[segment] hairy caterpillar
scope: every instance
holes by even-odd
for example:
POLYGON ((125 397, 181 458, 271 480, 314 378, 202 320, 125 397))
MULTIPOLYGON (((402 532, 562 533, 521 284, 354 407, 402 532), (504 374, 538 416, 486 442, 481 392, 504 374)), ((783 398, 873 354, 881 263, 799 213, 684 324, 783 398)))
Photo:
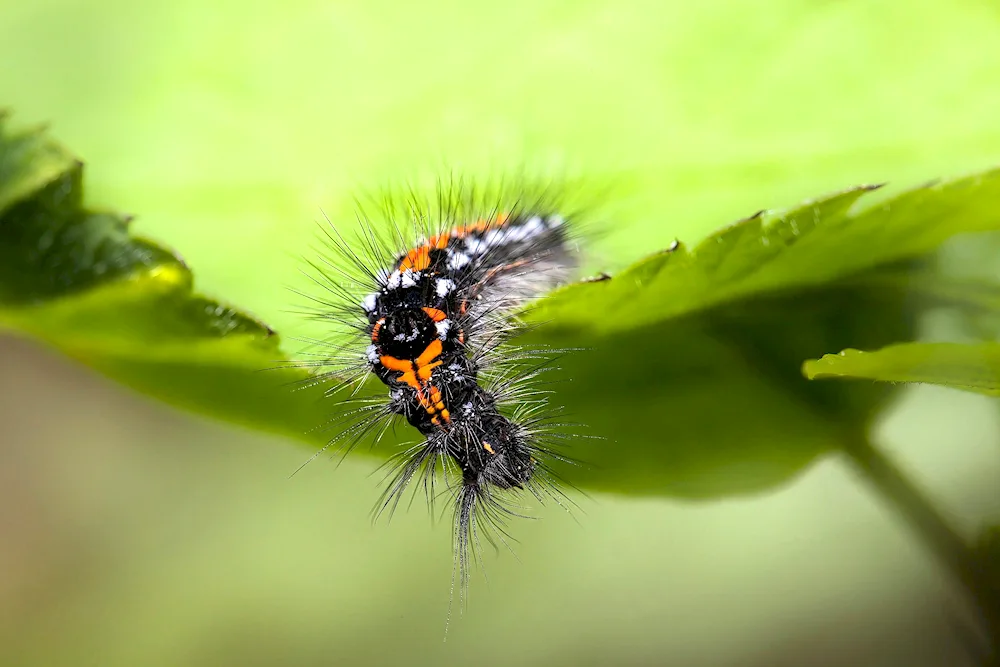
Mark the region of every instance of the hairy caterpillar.
POLYGON ((373 207, 359 204, 361 233, 350 243, 332 224, 325 228, 325 252, 312 262, 309 276, 325 293, 309 296, 317 305, 310 314, 338 331, 329 342, 315 341, 319 349, 305 365, 319 369, 313 381, 328 383, 327 396, 348 394, 349 410, 337 422, 341 431, 326 445, 348 451, 367 439, 380 440, 395 418, 404 418, 424 439, 395 453, 387 464, 386 487, 374 515, 393 511, 411 482, 418 481, 433 507, 437 482, 443 479, 453 499, 455 562, 461 592, 467 588, 471 561, 477 560, 482 540, 507 543, 506 520, 523 514, 516 495, 527 491, 540 501, 550 497, 563 504, 560 484, 549 464, 554 460, 570 461, 553 446, 564 435, 553 430, 553 414, 537 379, 547 368, 552 351, 513 345, 510 337, 523 328, 516 318, 517 309, 569 279, 579 263, 572 218, 548 188, 504 187, 483 191, 462 183, 440 184, 430 200, 411 193, 401 198, 385 196, 373 207), (359 389, 372 374, 389 389, 372 395, 359 395, 359 389))

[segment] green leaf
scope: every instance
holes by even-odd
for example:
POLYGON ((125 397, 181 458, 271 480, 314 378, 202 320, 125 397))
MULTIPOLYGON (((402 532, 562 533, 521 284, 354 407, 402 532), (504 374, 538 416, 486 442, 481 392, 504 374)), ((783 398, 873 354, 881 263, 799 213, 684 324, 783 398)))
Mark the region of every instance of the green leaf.
POLYGON ((926 254, 955 234, 993 230, 1000 227, 1000 212, 994 204, 1000 197, 1000 169, 915 189, 854 213, 850 207, 874 186, 861 187, 812 202, 780 214, 753 216, 719 231, 707 238, 692 253, 683 245, 648 258, 627 269, 616 280, 571 285, 545 301, 530 315, 534 321, 551 321, 568 330, 590 329, 602 335, 763 293, 828 284, 874 268, 926 254), (599 319, 591 316, 595 307, 603 314, 599 319))
MULTIPOLYGON (((568 453, 585 464, 564 472, 567 479, 581 487, 633 494, 705 497, 763 490, 783 482, 865 426, 886 395, 887 387, 808 383, 798 371, 803 360, 849 346, 874 348, 913 337, 913 318, 921 303, 907 289, 908 280, 886 280, 886 276, 927 276, 924 262, 915 260, 952 234, 998 226, 991 206, 1000 178, 993 173, 914 190, 855 214, 853 204, 872 188, 862 187, 812 201, 779 214, 757 216, 723 229, 689 252, 682 246, 654 255, 610 280, 574 285, 553 294, 525 316, 539 325, 524 342, 586 348, 560 358, 553 401, 566 407, 567 419, 584 425, 574 430, 600 439, 578 438, 568 453)), ((303 371, 288 367, 276 333, 253 317, 193 292, 192 272, 174 253, 128 234, 128 221, 117 215, 89 211, 82 203, 81 165, 38 132, 14 133, 0 125, 0 164, 8 165, 0 191, 9 203, 0 214, 0 325, 32 335, 118 380, 175 405, 323 445, 343 408, 335 400, 323 399, 303 371)), ((384 458, 396 450, 392 434, 373 451, 384 458)))
POLYGON ((832 285, 825 288, 755 297, 606 336, 581 335, 574 337, 537 336, 542 341, 587 346, 587 351, 569 354, 559 360, 566 386, 559 386, 558 401, 567 405, 573 418, 608 439, 574 442, 573 456, 598 465, 564 473, 588 487, 620 492, 698 497, 760 491, 786 481, 821 454, 835 450, 850 435, 863 428, 889 391, 883 387, 810 386, 797 372, 802 360, 817 350, 834 349, 848 340, 889 341, 912 336, 905 293, 862 287, 832 285))
POLYGON ((838 354, 828 354, 819 359, 805 361, 803 373, 810 379, 843 378, 862 378, 886 382, 925 383, 940 385, 1000 397, 1000 343, 959 344, 955 343, 907 343, 889 346, 869 353, 854 349, 846 349, 838 354))
POLYGON ((130 236, 127 219, 114 214, 89 211, 82 206, 82 165, 39 130, 10 131, 8 118, 0 115, 0 321, 0 326, 35 336, 119 380, 170 402, 238 422, 274 429, 273 417, 257 419, 262 402, 270 410, 289 410, 292 415, 301 403, 292 393, 279 391, 280 383, 301 379, 301 374, 288 378, 288 372, 267 375, 259 372, 281 358, 277 338, 268 327, 246 314, 192 292, 192 272, 177 256, 155 244, 130 236), (244 384, 244 390, 234 395, 233 388, 244 384))
POLYGON ((561 361, 574 388, 559 395, 605 436, 646 445, 617 448, 611 455, 590 441, 579 444, 580 459, 603 461, 615 455, 612 466, 574 474, 594 486, 613 489, 618 485, 652 494, 657 487, 682 496, 718 492, 719 471, 740 469, 725 480, 724 489, 750 491, 786 478, 818 454, 836 448, 849 431, 863 429, 886 392, 873 386, 811 386, 800 376, 801 361, 850 346, 876 347, 913 338, 914 312, 943 300, 937 279, 915 260, 952 235, 995 228, 1000 218, 992 204, 1000 194, 1000 170, 918 188, 854 213, 851 206, 872 187, 862 187, 826 197, 775 215, 750 217, 712 235, 690 252, 682 245, 647 258, 610 280, 572 285, 556 292, 527 314, 527 320, 543 325, 537 338, 551 344, 590 347, 594 352, 561 361), (608 392, 622 407, 616 415, 607 406, 608 392), (646 487, 634 482, 648 477, 646 487))

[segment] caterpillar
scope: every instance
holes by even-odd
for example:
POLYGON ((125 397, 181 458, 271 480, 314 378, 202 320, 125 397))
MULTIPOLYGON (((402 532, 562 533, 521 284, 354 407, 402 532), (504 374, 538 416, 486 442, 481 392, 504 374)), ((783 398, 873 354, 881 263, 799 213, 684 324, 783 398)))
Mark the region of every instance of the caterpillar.
POLYGON ((348 452, 367 438, 378 443, 394 420, 404 419, 423 439, 395 453, 387 464, 386 485, 373 516, 394 511, 407 488, 417 479, 433 509, 438 481, 444 479, 453 501, 454 568, 462 597, 468 588, 470 564, 478 561, 482 541, 508 544, 507 519, 524 515, 516 496, 525 491, 541 501, 551 498, 565 507, 565 496, 551 462, 572 460, 560 453, 556 442, 568 436, 558 431, 539 377, 550 368, 551 350, 513 345, 510 338, 525 328, 515 316, 520 307, 572 278, 580 260, 572 223, 549 188, 503 188, 487 192, 453 182, 440 185, 430 200, 409 192, 405 198, 383 197, 372 211, 359 202, 360 234, 351 243, 331 224, 324 227, 323 250, 310 264, 314 270, 307 275, 323 290, 311 315, 340 332, 332 341, 314 341, 321 349, 307 365, 319 368, 313 382, 328 383, 326 395, 342 397, 350 406, 337 422, 341 431, 327 443, 348 452), (360 389, 372 375, 386 387, 382 392, 359 396, 360 389))

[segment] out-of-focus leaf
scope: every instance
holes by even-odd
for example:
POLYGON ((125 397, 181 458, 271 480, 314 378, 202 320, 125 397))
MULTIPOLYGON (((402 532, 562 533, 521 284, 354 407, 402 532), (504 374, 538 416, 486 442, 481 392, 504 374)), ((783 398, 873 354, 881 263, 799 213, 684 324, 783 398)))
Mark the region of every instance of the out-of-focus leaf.
POLYGON ((281 358, 277 338, 267 326, 240 311, 192 293, 192 272, 175 254, 155 244, 130 236, 127 219, 111 213, 93 212, 82 206, 82 165, 39 130, 9 131, 7 118, 0 115, 0 326, 41 338, 71 356, 122 381, 168 401, 234 421, 274 428, 269 418, 258 418, 262 403, 270 410, 294 413, 305 397, 281 389, 284 383, 301 379, 301 374, 259 372, 281 358), (161 367, 187 369, 181 382, 173 385, 171 373, 142 370, 161 367))
MULTIPOLYGON (((538 326, 523 342, 585 348, 560 359, 553 402, 566 406, 567 420, 584 424, 576 431, 602 439, 578 438, 568 453, 584 463, 565 474, 578 486, 622 493, 704 497, 763 490, 784 481, 866 425, 889 387, 809 383, 798 373, 802 360, 851 346, 875 348, 913 337, 913 316, 922 304, 904 280, 886 280, 885 276, 926 276, 924 264, 915 260, 952 234, 998 226, 991 203, 997 195, 1000 174, 992 172, 906 193, 855 214, 852 206, 870 187, 859 188, 815 200, 776 215, 754 217, 721 230, 690 252, 682 246, 653 255, 608 281, 573 285, 552 295, 525 315, 538 326)), ((195 293, 190 269, 175 254, 128 234, 128 221, 116 215, 89 211, 82 203, 81 166, 38 131, 14 133, 0 127, 0 164, 4 165, 0 194, 0 325, 37 337, 118 380, 171 403, 228 420, 322 444, 344 408, 334 400, 320 400, 318 387, 291 391, 309 380, 303 371, 288 367, 276 335, 253 317, 195 293)), ((373 450, 383 458, 397 450, 391 433, 373 450)))
POLYGON ((803 372, 810 379, 841 378, 860 378, 888 382, 911 382, 935 384, 1000 397, 1000 343, 965 344, 953 343, 906 343, 893 345, 871 352, 849 349, 804 362, 803 372))

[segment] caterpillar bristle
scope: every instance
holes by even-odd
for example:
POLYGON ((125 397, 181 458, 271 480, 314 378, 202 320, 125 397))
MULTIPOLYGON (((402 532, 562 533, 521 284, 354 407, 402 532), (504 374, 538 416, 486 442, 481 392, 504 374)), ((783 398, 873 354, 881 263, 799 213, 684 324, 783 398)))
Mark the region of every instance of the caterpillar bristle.
POLYGON ((453 581, 464 609, 471 568, 480 562, 482 544, 512 546, 507 521, 531 515, 520 499, 550 500, 567 510, 574 506, 552 464, 574 462, 559 451, 567 423, 553 419, 559 412, 548 405, 553 391, 543 377, 554 370, 553 358, 572 351, 513 344, 511 339, 534 328, 519 321, 516 314, 523 306, 571 279, 578 264, 572 211, 562 210, 557 188, 548 183, 528 187, 503 180, 484 187, 458 177, 441 178, 430 196, 411 185, 401 194, 360 195, 356 200, 359 232, 351 242, 334 223, 324 226, 321 249, 308 262, 307 276, 319 294, 301 293, 311 302, 302 314, 330 328, 328 339, 302 339, 309 346, 298 365, 311 371, 310 384, 326 384, 326 393, 351 407, 336 418, 337 433, 317 455, 332 449, 342 457, 367 440, 377 445, 399 417, 419 432, 424 440, 398 449, 379 469, 384 490, 372 511, 372 520, 392 516, 410 490, 409 506, 421 491, 432 511, 443 493, 452 496, 455 557, 453 581), (371 375, 389 388, 388 397, 361 393, 371 375))

